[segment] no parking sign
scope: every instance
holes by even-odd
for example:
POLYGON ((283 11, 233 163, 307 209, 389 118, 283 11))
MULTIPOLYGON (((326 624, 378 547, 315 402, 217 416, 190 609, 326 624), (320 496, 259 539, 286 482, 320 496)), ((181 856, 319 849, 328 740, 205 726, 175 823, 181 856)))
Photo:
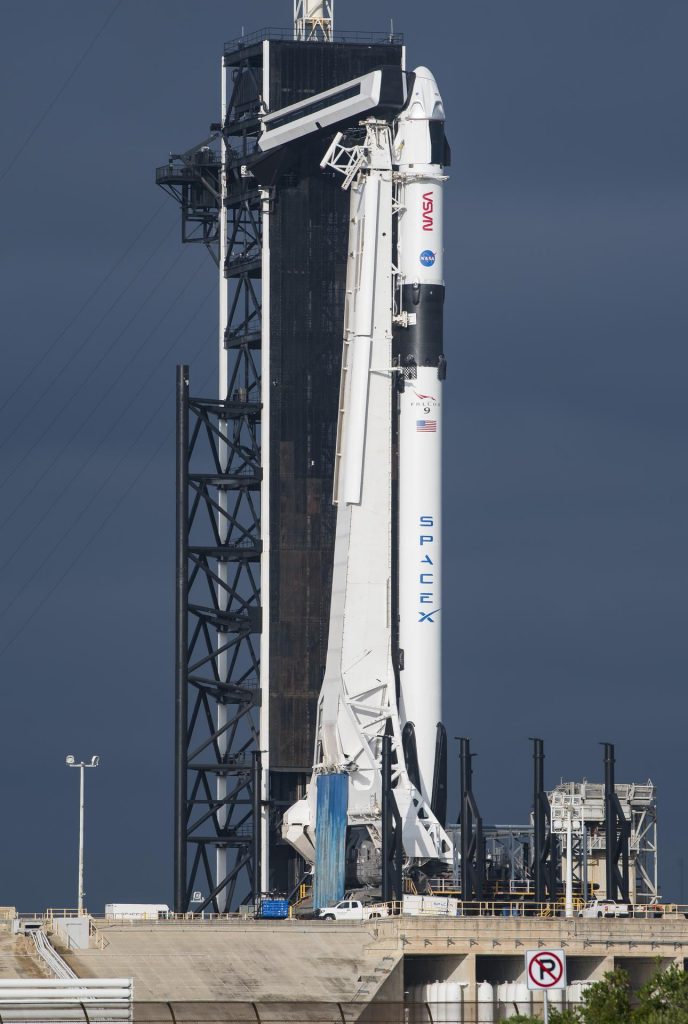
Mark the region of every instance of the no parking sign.
POLYGON ((565 955, 562 949, 541 949, 526 951, 526 967, 527 985, 530 990, 542 990, 547 991, 566 988, 566 968, 565 955))

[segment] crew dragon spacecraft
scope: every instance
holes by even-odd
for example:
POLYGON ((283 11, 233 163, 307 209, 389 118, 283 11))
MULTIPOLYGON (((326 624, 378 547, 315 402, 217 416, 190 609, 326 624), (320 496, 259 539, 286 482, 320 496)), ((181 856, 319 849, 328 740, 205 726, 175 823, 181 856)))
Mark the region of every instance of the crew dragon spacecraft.
POLYGON ((411 73, 387 67, 265 116, 255 176, 269 182, 304 142, 321 157, 322 172, 341 174, 351 199, 342 362, 333 495, 337 516, 327 659, 318 706, 313 771, 305 796, 284 813, 282 835, 309 863, 319 864, 318 841, 346 845, 348 867, 368 863, 346 881, 373 881, 380 864, 382 787, 381 756, 383 736, 391 735, 393 796, 401 819, 404 860, 408 866, 449 866, 453 859, 452 843, 444 829, 446 810, 446 733, 441 723, 442 533, 441 487, 442 393, 444 387, 442 189, 449 160, 442 101, 432 72, 421 66, 411 73))

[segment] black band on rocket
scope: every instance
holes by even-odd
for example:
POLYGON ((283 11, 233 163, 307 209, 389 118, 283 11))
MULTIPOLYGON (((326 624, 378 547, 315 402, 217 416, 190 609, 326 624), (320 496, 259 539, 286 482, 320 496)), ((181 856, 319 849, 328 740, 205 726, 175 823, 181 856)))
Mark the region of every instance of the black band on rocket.
POLYGON ((419 366, 438 366, 443 352, 443 320, 444 286, 433 284, 414 284, 402 286, 402 309, 409 314, 410 319, 415 313, 415 322, 406 327, 395 326, 393 333, 393 353, 402 367, 412 360, 419 366))

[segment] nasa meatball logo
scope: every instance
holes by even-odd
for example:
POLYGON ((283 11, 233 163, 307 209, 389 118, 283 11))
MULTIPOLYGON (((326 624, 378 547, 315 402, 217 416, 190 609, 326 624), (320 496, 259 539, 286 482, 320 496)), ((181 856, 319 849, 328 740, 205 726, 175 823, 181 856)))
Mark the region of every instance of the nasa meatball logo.
POLYGON ((427 267, 431 267, 434 265, 436 257, 434 252, 428 249, 421 252, 420 257, 420 261, 422 266, 427 267))

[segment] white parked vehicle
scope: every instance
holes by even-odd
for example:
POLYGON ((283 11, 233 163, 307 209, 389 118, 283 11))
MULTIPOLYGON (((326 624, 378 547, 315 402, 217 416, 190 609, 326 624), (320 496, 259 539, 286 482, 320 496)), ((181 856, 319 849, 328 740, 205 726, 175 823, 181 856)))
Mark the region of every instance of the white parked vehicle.
POLYGON ((402 912, 412 916, 458 916, 458 899, 451 897, 416 895, 405 894, 403 897, 402 912))
POLYGON ((170 913, 169 906, 164 904, 144 904, 112 903, 105 905, 105 918, 115 920, 156 920, 169 917, 170 913))
POLYGON ((623 917, 631 916, 632 908, 627 904, 618 902, 612 899, 605 899, 603 900, 593 900, 586 904, 578 913, 578 917, 589 918, 600 918, 623 917))
POLYGON ((334 906, 319 908, 318 917, 322 920, 367 920, 380 918, 389 915, 389 908, 384 905, 364 905, 360 900, 350 899, 344 899, 334 906))

